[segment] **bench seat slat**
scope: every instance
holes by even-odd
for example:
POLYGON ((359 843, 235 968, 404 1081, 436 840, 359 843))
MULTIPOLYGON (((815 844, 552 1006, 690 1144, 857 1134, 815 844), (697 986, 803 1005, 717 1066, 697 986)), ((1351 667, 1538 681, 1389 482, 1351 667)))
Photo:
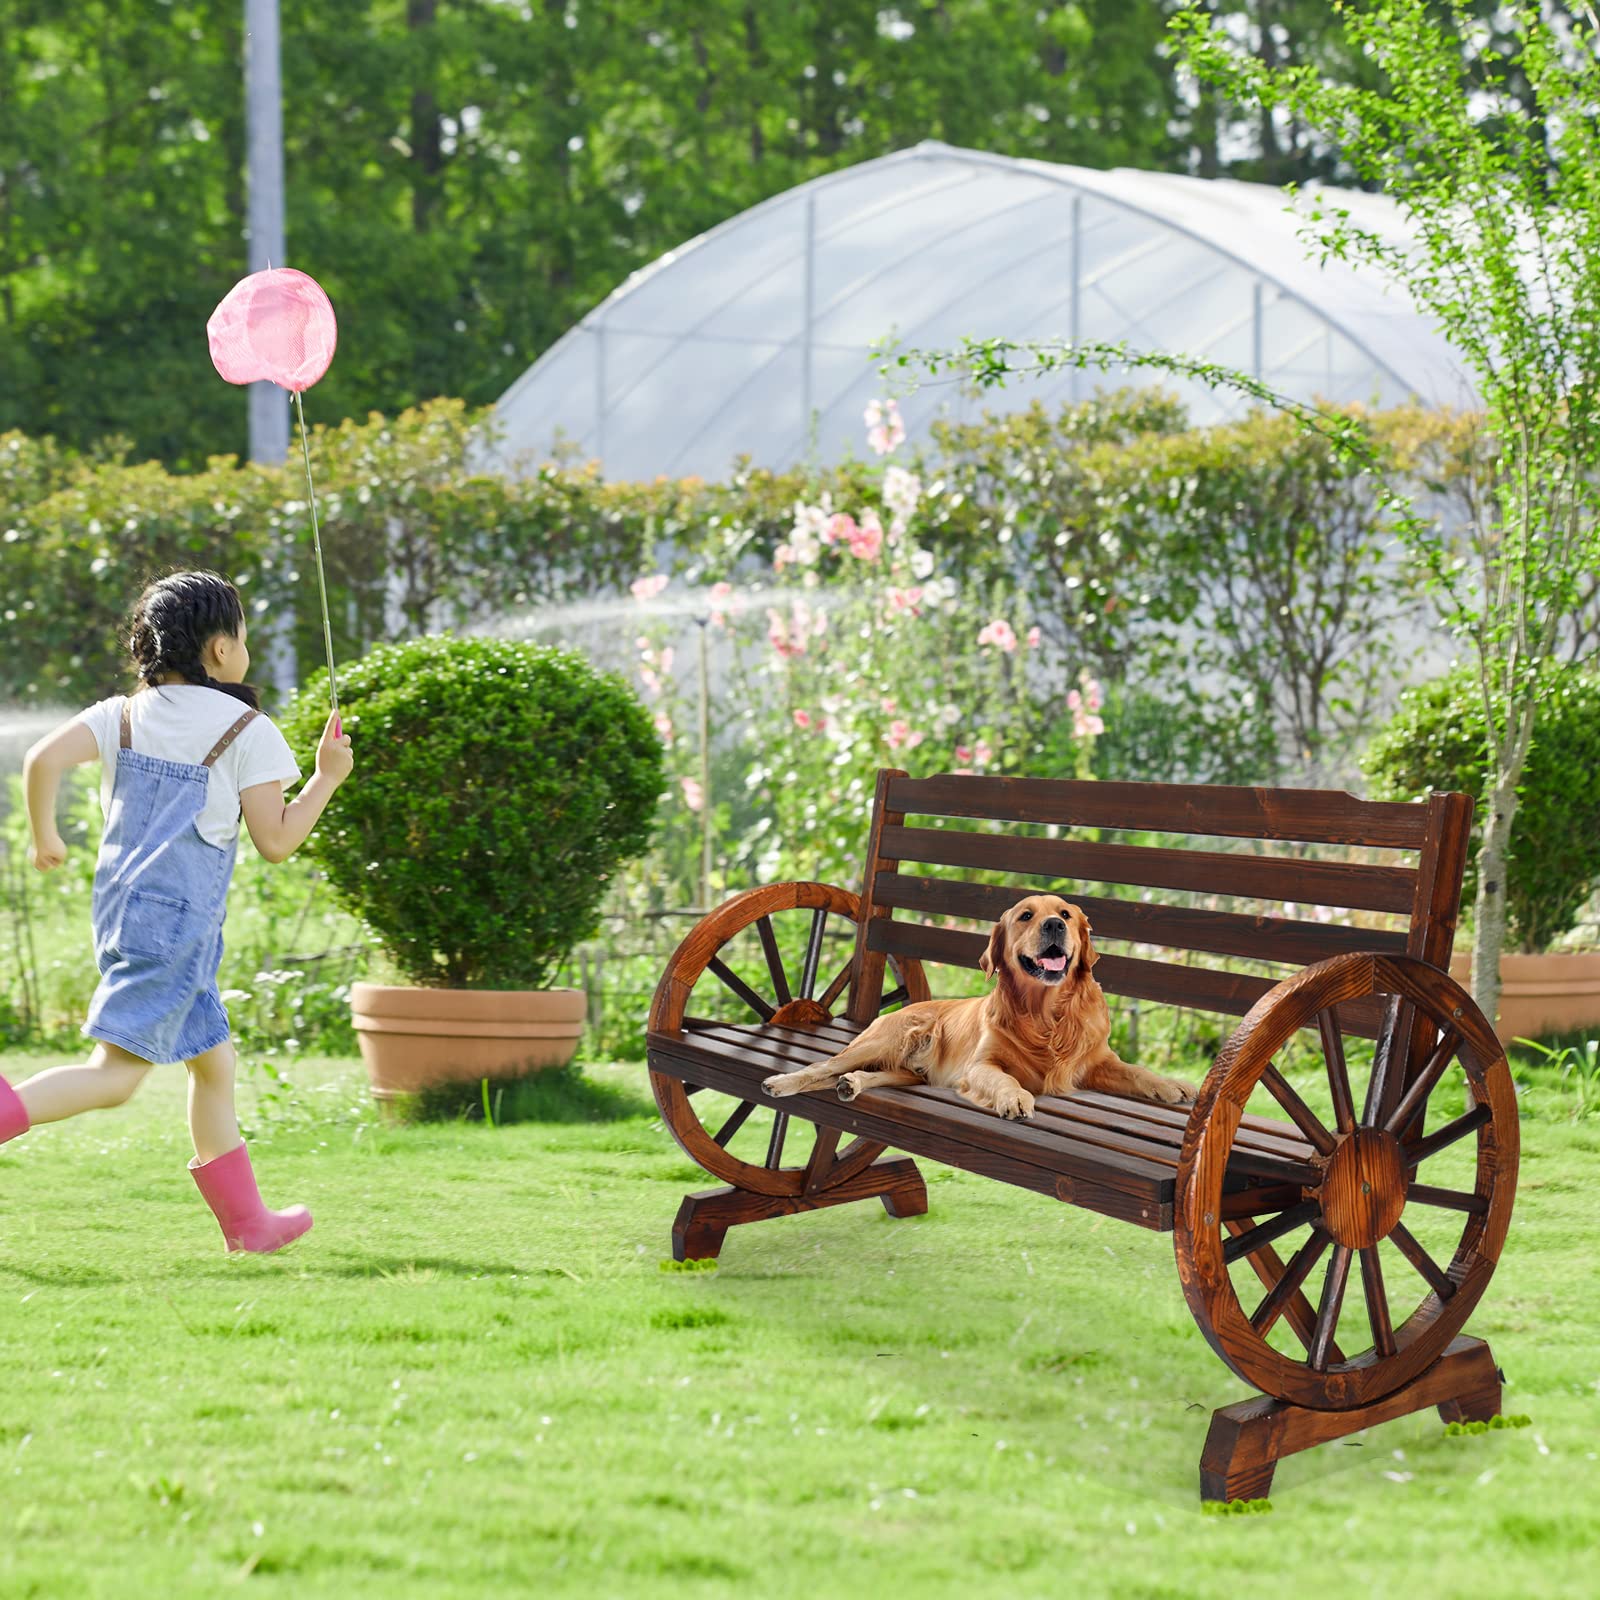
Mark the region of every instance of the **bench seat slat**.
MULTIPOLYGON (((1108 954, 1099 958, 1093 974, 1109 994, 1242 1016, 1277 983, 1269 978, 1108 954)), ((870 950, 975 968, 988 943, 986 935, 913 923, 897 922, 884 918, 869 925, 866 943, 870 950)), ((1367 999, 1338 1007, 1341 1031, 1355 1036, 1377 1039, 1383 1026, 1385 1005, 1367 999)))
MULTIPOLYGON (((1346 953, 1404 954, 1408 946, 1405 932, 1368 929, 1344 923, 1322 923, 1215 911, 1060 891, 1087 914, 1097 939, 1104 938, 1301 966, 1346 953)), ((875 876, 875 897, 878 905, 995 922, 1026 890, 1022 885, 992 885, 965 880, 883 871, 875 876)))
POLYGON ((1124 885, 1411 915, 1418 875, 1415 868, 1233 852, 1191 850, 995 834, 964 829, 885 826, 881 843, 882 857, 891 861, 1013 873, 1071 882, 1124 885))
MULTIPOLYGON (((798 1096, 784 1104, 788 1114, 1004 1181, 1156 1231, 1172 1231, 1172 1176, 1152 1162, 1153 1177, 1141 1184, 1121 1175, 1116 1185, 1103 1181, 1112 1171, 1106 1164, 1072 1156, 1051 1167, 1023 1158, 1015 1146, 971 1140, 966 1129, 939 1121, 934 1108, 924 1107, 921 1120, 935 1125, 931 1133, 910 1121, 892 1097, 900 1091, 883 1091, 846 1104, 830 1096, 803 1097, 814 1103, 797 1105, 798 1096)), ((709 1061, 694 1053, 697 1045, 677 1036, 650 1034, 648 1054, 650 1069, 734 1095, 750 1096, 759 1092, 759 1074, 768 1070, 725 1060, 709 1061)))
MULTIPOLYGON (((793 1096, 772 1104, 792 1116, 885 1141, 895 1147, 998 1177, 1159 1230, 1170 1229, 1175 1169, 1182 1125, 1143 1119, 1135 1114, 1142 1104, 1112 1096, 1045 1097, 1034 1120, 1007 1121, 971 1105, 952 1090, 920 1087, 875 1091, 847 1104, 828 1094, 793 1096)), ((840 1047, 839 1032, 730 1023, 705 1024, 679 1035, 653 1033, 648 1036, 650 1066, 688 1081, 748 1099, 764 1100, 760 1085, 765 1076, 825 1059, 840 1047)), ((1229 1171, 1229 1189, 1264 1180, 1297 1181, 1311 1152, 1288 1125, 1265 1123, 1239 1144, 1229 1171)))
POLYGON ((1207 785, 1179 785, 1006 777, 978 778, 946 774, 922 779, 895 777, 888 782, 887 811, 899 815, 946 816, 1195 835, 1386 847, 1421 851, 1426 840, 1427 808, 1412 803, 1366 801, 1342 791, 1207 785))

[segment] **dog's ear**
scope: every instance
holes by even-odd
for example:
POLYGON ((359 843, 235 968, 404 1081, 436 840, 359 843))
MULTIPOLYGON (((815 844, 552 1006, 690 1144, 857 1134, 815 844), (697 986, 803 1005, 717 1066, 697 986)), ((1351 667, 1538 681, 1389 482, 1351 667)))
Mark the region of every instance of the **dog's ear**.
POLYGON ((979 968, 986 977, 992 977, 1002 966, 1005 956, 1005 922, 1001 920, 995 924, 988 946, 979 961, 979 968))
POLYGON ((1079 963, 1086 972, 1092 969, 1098 958, 1091 941, 1091 929, 1087 917, 1079 908, 1075 908, 1078 922, 1079 950, 1079 963))

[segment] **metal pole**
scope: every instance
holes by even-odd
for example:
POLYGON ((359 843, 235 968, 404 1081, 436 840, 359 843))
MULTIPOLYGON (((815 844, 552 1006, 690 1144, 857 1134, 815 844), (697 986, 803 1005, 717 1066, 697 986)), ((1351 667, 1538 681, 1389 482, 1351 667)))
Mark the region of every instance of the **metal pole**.
MULTIPOLYGON (((278 0, 245 0, 245 50, 249 272, 285 265, 284 181, 278 0)), ((264 379, 249 386, 249 459, 278 465, 287 459, 290 435, 289 400, 284 391, 264 379)))
POLYGON ((813 193, 807 196, 805 212, 804 287, 801 387, 802 431, 805 442, 805 454, 808 459, 813 455, 816 445, 813 390, 814 287, 815 279, 815 197, 813 193))
MULTIPOLYGON (((277 0, 244 0, 244 61, 247 135, 246 178, 247 195, 248 271, 286 265, 279 18, 277 0)), ((248 387, 248 444, 250 461, 273 465, 285 463, 289 449, 290 421, 288 395, 269 381, 260 380, 248 387)), ((295 614, 286 598, 273 614, 262 654, 267 675, 281 698, 294 690, 298 675, 294 648, 295 614)))
MULTIPOLYGON (((1082 196, 1075 195, 1072 202, 1072 222, 1070 264, 1071 281, 1069 333, 1071 342, 1075 345, 1081 340, 1080 303, 1081 265, 1081 228, 1082 196)), ((1070 399, 1074 405, 1080 401, 1081 368, 1074 366, 1070 375, 1070 399)))
POLYGON ((1262 376, 1263 326, 1263 287, 1260 279, 1256 279, 1253 284, 1252 317, 1252 375, 1259 381, 1262 376))
POLYGON ((700 784, 702 795, 702 854, 700 906, 708 911, 711 907, 712 837, 712 811, 709 772, 709 704, 708 617, 696 619, 699 626, 699 714, 700 784))

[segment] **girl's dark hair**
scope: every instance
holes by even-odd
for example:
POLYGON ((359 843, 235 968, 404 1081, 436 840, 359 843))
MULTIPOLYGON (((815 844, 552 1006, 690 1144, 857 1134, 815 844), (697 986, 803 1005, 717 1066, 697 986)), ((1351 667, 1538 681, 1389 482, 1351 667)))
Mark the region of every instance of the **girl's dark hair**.
POLYGON ((128 643, 142 684, 153 686, 165 674, 176 674, 191 684, 213 688, 259 710, 259 693, 247 684, 219 682, 208 675, 200 657, 205 644, 219 633, 237 639, 244 624, 243 606, 232 583, 211 571, 177 571, 155 580, 141 594, 130 615, 128 643))

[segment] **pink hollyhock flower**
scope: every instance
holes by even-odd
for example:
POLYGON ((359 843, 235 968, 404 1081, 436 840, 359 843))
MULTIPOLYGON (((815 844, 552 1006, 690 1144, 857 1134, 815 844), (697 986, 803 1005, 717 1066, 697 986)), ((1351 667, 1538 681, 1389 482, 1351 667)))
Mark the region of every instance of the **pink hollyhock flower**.
POLYGON ((852 544, 859 534, 859 530, 854 518, 844 512, 839 512, 830 517, 821 534, 822 542, 830 546, 841 542, 852 544))
POLYGON ((853 555, 862 560, 876 560, 880 552, 883 539, 883 529, 875 513, 869 511, 864 514, 861 522, 849 537, 849 547, 853 555))
POLYGON ((1104 723, 1100 717, 1089 713, 1081 707, 1074 708, 1074 734, 1076 738, 1094 737, 1104 733, 1104 723))
POLYGON ((798 709, 793 712, 793 719, 797 727, 808 730, 812 724, 811 716, 807 711, 798 709))
POLYGON ((651 642, 648 637, 641 635, 636 637, 635 642, 636 646, 647 658, 651 652, 651 642))
POLYGON ((630 586, 631 592, 637 600, 648 601, 661 593, 669 583, 668 575, 658 574, 638 579, 630 586))
POLYGON ((673 734, 673 725, 670 715, 663 711, 657 714, 654 720, 654 724, 658 733, 663 740, 670 742, 673 734))
POLYGON ((884 696, 881 700, 881 708, 884 714, 892 716, 897 712, 897 700, 893 697, 884 696))
POLYGON ((996 619, 984 627, 978 635, 978 642, 980 646, 996 645, 1006 653, 1013 653, 1017 647, 1017 638, 1010 624, 1002 619, 996 619))
POLYGON ((973 754, 970 747, 957 745, 954 753, 957 761, 963 764, 964 768, 972 762, 973 754))
POLYGON ((775 550, 773 560, 774 571, 781 573, 786 565, 794 561, 795 553, 792 546, 788 543, 781 543, 775 550))
POLYGON ((897 719, 891 722, 884 738, 892 750, 898 750, 903 746, 908 749, 914 748, 923 741, 924 736, 920 731, 912 730, 904 719, 897 719))
POLYGON ((1079 681, 1083 689, 1084 704, 1091 713, 1101 709, 1103 702, 1102 685, 1085 670, 1080 675, 1079 681))
POLYGON ((890 399, 885 402, 871 401, 864 412, 864 419, 867 425, 869 446, 879 455, 888 454, 905 439, 905 431, 896 400, 890 399))
POLYGON ((670 673, 674 658, 674 648, 666 645, 660 653, 660 669, 663 674, 670 673))
POLYGON ((704 808, 704 793, 698 781, 685 775, 680 781, 684 802, 691 811, 698 812, 704 808))
POLYGON ((1066 703, 1069 709, 1075 712, 1081 711, 1082 705, 1082 697, 1078 689, 1071 689, 1066 696, 1066 703))
POLYGON ((902 523, 914 513, 921 497, 922 487, 920 477, 897 465, 892 465, 886 468, 883 485, 883 500, 894 518, 902 523))
POLYGON ((974 748, 974 764, 980 767, 988 765, 993 760, 993 751, 986 741, 980 740, 974 748))
POLYGON ((727 582, 719 582, 711 586, 709 593, 711 608, 708 621, 711 626, 719 628, 727 627, 727 613, 722 607, 732 593, 732 585, 727 582))
POLYGON ((647 666, 640 669, 640 679, 651 694, 659 694, 661 689, 660 681, 656 673, 647 666))
POLYGON ((1037 624, 1029 628, 1026 637, 1026 643, 1030 649, 1039 647, 1041 639, 1041 630, 1037 624))

